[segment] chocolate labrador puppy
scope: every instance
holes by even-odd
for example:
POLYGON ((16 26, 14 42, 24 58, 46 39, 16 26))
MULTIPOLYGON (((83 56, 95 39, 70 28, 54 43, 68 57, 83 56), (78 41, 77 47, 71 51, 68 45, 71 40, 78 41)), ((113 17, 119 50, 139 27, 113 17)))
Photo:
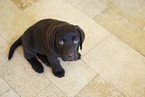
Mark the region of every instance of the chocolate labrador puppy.
POLYGON ((23 35, 11 46, 8 59, 10 60, 11 59, 14 52, 17 47, 22 44, 24 51, 24 53, 25 57, 32 66, 32 67, 36 72, 41 73, 44 71, 42 64, 36 59, 38 58, 44 63, 52 67, 53 74, 58 77, 63 77, 65 73, 64 69, 62 68, 58 59, 58 57, 62 58, 63 61, 71 61, 80 59, 81 55, 78 52, 79 46, 81 50, 82 48, 82 44, 85 38, 85 36, 84 32, 79 26, 70 24, 66 22, 52 19, 45 19, 36 23, 27 29, 23 35))

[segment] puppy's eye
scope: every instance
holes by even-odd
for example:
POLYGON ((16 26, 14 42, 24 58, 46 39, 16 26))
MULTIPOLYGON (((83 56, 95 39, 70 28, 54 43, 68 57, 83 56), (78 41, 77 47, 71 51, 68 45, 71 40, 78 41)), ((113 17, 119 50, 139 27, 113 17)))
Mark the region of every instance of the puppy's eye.
POLYGON ((64 45, 64 41, 62 40, 61 39, 58 43, 61 45, 64 45))
POLYGON ((80 39, 75 39, 73 42, 74 44, 78 44, 79 40, 80 39))

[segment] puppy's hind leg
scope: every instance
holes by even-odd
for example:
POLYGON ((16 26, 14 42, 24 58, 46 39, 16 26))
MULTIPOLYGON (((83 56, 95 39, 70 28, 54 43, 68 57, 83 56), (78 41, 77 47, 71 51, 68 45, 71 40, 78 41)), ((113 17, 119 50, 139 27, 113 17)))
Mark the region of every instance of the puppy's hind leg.
POLYGON ((47 61, 47 56, 45 55, 37 54, 37 56, 45 65, 50 66, 50 64, 48 60, 47 61))
POLYGON ((26 53, 24 49, 25 58, 27 59, 27 60, 31 65, 34 70, 39 73, 43 73, 44 71, 44 69, 42 65, 37 59, 34 53, 33 55, 31 51, 31 53, 26 53))
POLYGON ((38 61, 36 57, 32 57, 34 58, 27 59, 28 61, 31 65, 34 70, 39 73, 43 73, 44 71, 42 64, 38 61))

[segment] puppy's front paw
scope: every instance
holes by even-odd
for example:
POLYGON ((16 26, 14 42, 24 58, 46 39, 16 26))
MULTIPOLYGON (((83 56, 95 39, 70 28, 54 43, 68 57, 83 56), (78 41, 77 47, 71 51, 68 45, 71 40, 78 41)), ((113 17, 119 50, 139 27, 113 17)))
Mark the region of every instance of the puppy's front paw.
POLYGON ((64 77, 65 73, 65 70, 63 68, 60 68, 53 70, 53 74, 58 77, 60 77, 58 78, 64 77))

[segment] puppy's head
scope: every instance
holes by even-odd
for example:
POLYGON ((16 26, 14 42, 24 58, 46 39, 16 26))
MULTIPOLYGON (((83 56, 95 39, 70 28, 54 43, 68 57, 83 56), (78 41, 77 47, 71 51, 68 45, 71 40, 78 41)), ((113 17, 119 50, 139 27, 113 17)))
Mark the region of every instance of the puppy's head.
POLYGON ((80 57, 79 56, 78 50, 80 46, 81 51, 82 49, 82 44, 85 38, 85 36, 84 32, 79 26, 69 25, 65 25, 57 29, 56 33, 55 31, 54 44, 54 48, 59 55, 61 57, 63 61, 71 61, 76 60, 80 57))

